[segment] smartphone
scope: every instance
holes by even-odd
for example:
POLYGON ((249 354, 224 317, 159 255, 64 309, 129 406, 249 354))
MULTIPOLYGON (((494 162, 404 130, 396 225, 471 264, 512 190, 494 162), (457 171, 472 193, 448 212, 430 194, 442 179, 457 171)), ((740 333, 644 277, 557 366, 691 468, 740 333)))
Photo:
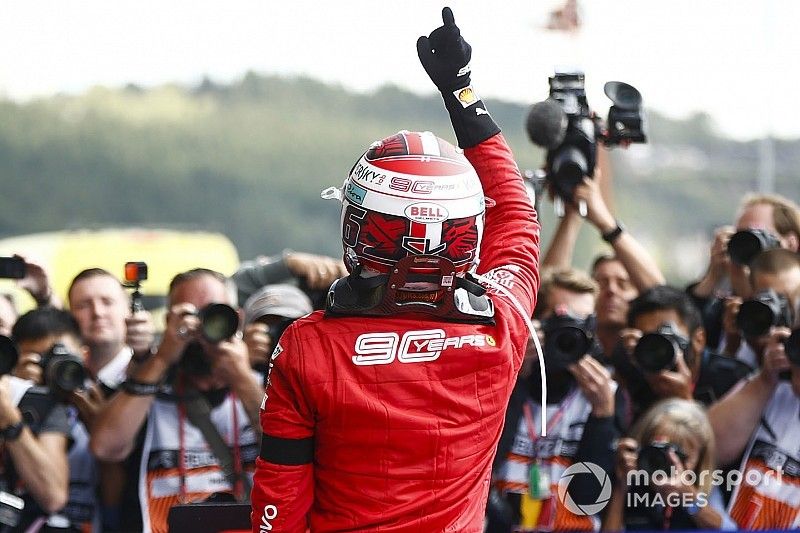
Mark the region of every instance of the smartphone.
POLYGON ((0 278, 15 279, 21 279, 25 277, 26 266, 24 259, 17 257, 0 257, 0 278))

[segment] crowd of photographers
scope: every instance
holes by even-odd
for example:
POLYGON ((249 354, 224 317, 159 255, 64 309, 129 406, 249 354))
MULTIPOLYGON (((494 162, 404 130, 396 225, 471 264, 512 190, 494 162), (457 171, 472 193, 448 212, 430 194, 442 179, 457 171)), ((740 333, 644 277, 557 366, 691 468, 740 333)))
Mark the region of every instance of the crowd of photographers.
MULTIPOLYGON (((542 259, 543 276, 535 315, 548 379, 543 413, 541 371, 533 342, 511 398, 495 461, 486 519, 487 532, 571 530, 791 528, 800 526, 800 333, 795 334, 800 296, 800 208, 779 196, 750 195, 742 200, 732 226, 718 229, 711 247, 707 272, 688 288, 670 286, 647 250, 614 217, 603 198, 599 173, 577 185, 542 259), (585 272, 571 265, 579 229, 587 221, 610 248, 585 272), (667 473, 660 482, 632 484, 632 473, 645 472, 653 479, 657 470, 667 473), (722 483, 710 473, 738 474, 739 483, 722 483), (548 435, 538 434, 544 415, 548 435), (565 491, 565 474, 594 474, 571 476, 565 491)), ((115 275, 99 268, 86 269, 73 279, 64 303, 53 294, 45 270, 24 258, 24 276, 17 282, 33 296, 39 306, 18 317, 12 301, 0 297, 0 432, 3 474, 0 478, 0 530, 141 531, 146 523, 152 531, 167 531, 168 510, 177 504, 204 501, 247 501, 259 440, 259 410, 264 394, 266 368, 277 338, 292 321, 322 306, 327 286, 347 272, 338 260, 309 254, 289 253, 247 262, 230 278, 202 267, 178 274, 168 287, 166 325, 158 325, 115 275)))
POLYGON ((547 377, 546 411, 542 414, 540 369, 533 347, 511 400, 494 467, 487 517, 489 532, 571 530, 793 529, 800 527, 800 337, 798 309, 800 302, 800 210, 794 202, 776 195, 749 195, 743 198, 732 226, 718 229, 710 251, 707 273, 688 287, 669 286, 651 256, 610 212, 600 190, 600 173, 576 186, 542 261, 543 275, 536 312, 547 377), (596 258, 587 273, 570 264, 578 232, 585 220, 610 247, 609 253, 596 258), (537 435, 543 414, 547 422, 547 437, 537 435))
POLYGON ((168 288, 165 326, 155 325, 150 312, 142 307, 137 283, 147 278, 147 264, 126 264, 127 283, 100 267, 83 270, 72 280, 64 306, 51 291, 48 274, 36 263, 16 256, 20 269, 18 284, 30 292, 38 307, 19 316, 10 298, 0 297, 0 469, 0 531, 168 531, 168 511, 177 504, 204 501, 248 501, 253 466, 259 447, 259 410, 264 394, 264 375, 276 340, 292 321, 311 312, 332 281, 346 274, 340 261, 322 256, 291 252, 245 263, 232 278, 200 267, 176 275, 168 288))

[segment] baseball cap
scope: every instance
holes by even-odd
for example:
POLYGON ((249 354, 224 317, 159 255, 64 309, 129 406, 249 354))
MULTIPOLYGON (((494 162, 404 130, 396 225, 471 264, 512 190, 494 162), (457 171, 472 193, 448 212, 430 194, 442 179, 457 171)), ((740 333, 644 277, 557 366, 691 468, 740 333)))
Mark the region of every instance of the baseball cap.
POLYGON ((299 318, 314 311, 309 297, 295 286, 285 284, 265 285, 248 298, 244 305, 245 317, 245 324, 249 324, 266 315, 274 315, 294 319, 299 318))

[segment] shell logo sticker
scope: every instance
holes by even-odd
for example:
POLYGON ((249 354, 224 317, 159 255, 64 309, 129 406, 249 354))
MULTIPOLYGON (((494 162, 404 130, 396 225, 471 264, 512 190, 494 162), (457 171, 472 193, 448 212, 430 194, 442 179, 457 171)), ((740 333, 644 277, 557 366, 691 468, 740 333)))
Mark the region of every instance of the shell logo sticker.
POLYGON ((406 207, 403 214, 412 221, 424 224, 435 223, 440 223, 448 219, 449 213, 445 207, 435 203, 427 202, 419 202, 406 207))
POLYGON ((464 108, 466 108, 475 103, 480 99, 473 89, 471 85, 468 86, 457 90, 453 92, 454 95, 464 108))
POLYGON ((494 338, 490 335, 486 335, 485 338, 487 346, 488 345, 494 347, 496 346, 496 342, 494 338))

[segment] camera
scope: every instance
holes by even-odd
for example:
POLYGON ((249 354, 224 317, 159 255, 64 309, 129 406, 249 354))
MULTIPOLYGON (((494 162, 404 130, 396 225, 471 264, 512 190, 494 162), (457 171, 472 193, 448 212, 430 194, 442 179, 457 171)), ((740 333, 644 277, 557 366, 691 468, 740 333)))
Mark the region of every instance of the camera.
POLYGON ((641 448, 638 455, 637 462, 638 469, 646 471, 651 479, 655 471, 661 471, 669 474, 671 469, 674 465, 669 455, 670 451, 674 452, 681 461, 685 461, 687 456, 679 445, 670 442, 656 441, 641 448))
POLYGON ((526 129, 532 142, 548 150, 544 178, 549 181, 558 197, 570 200, 574 189, 582 181, 584 176, 593 177, 596 160, 596 147, 598 140, 607 146, 617 145, 623 142, 646 143, 645 123, 641 105, 641 93, 631 85, 621 82, 607 82, 604 87, 604 92, 613 103, 608 112, 608 119, 604 121, 590 110, 586 96, 584 73, 576 70, 570 71, 557 69, 554 76, 549 78, 549 98, 534 105, 528 115, 526 129))
POLYGON ((727 248, 731 261, 739 265, 749 265, 756 256, 763 251, 780 247, 780 241, 778 237, 762 229, 747 229, 745 230, 737 231, 729 240, 727 248))
POLYGON ((656 332, 644 334, 636 344, 633 355, 639 367, 646 373, 656 373, 666 370, 674 369, 678 350, 685 354, 689 347, 689 340, 678 332, 673 324, 668 323, 660 325, 656 332))
POLYGON ((25 277, 25 272, 26 268, 25 261, 19 257, 0 257, 0 278, 11 279, 21 279, 25 277))
MULTIPOLYGON (((57 395, 61 397, 83 387, 87 374, 81 357, 70 352, 63 343, 55 343, 46 353, 42 354, 39 363, 43 371, 44 384, 48 387, 57 395)), ((0 375, 9 374, 17 364, 19 357, 19 352, 14 342, 6 336, 0 336, 0 375)))
POLYGON ((782 295, 777 294, 772 288, 755 294, 753 298, 742 303, 736 318, 736 324, 745 336, 756 337, 767 334, 772 326, 783 326, 790 327, 792 323, 792 312, 788 300, 782 295))
POLYGON ((584 319, 578 318, 569 313, 555 315, 542 321, 542 329, 545 338, 544 351, 547 365, 555 369, 563 369, 577 362, 587 353, 596 356, 600 354, 600 346, 595 336, 596 320, 593 314, 584 319))
POLYGON ((233 336, 239 328, 239 316, 236 310, 227 304, 217 303, 208 305, 198 312, 198 317, 200 320, 200 331, 204 339, 211 343, 216 344, 233 336))
POLYGON ((144 311, 144 306, 142 302, 142 296, 140 290, 142 281, 147 280, 148 276, 148 265, 144 262, 139 261, 137 262, 126 262, 124 268, 124 287, 134 289, 131 298, 131 312, 144 311))
MULTIPOLYGON (((200 323, 199 331, 203 339, 212 344, 217 344, 232 337, 239 328, 239 316, 235 309, 226 304, 217 303, 208 305, 197 313, 200 323)), ((179 365, 184 372, 197 376, 203 376, 211 374, 211 364, 201 343, 196 340, 192 340, 186 346, 180 360, 179 365)))

